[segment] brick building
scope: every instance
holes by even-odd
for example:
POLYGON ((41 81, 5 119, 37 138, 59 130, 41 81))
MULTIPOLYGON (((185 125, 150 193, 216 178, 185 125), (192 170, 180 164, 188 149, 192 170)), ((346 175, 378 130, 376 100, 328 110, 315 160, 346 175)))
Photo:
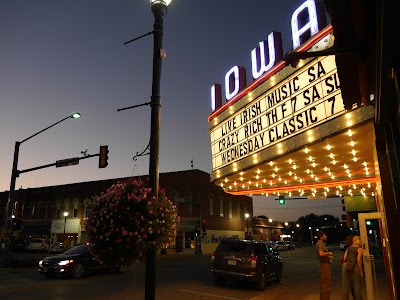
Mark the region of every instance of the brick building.
MULTIPOLYGON (((198 250, 204 253, 209 253, 214 250, 219 240, 224 237, 237 237, 244 238, 246 229, 245 213, 249 214, 251 220, 253 215, 253 207, 252 198, 245 196, 236 196, 225 193, 222 188, 210 182, 210 174, 197 169, 176 172, 160 173, 160 187, 165 188, 168 197, 174 201, 181 220, 178 226, 178 234, 175 241, 174 247, 177 252, 186 249, 198 250)), ((93 196, 98 195, 113 184, 129 179, 130 177, 36 188, 21 189, 16 191, 16 200, 15 217, 12 230, 13 239, 22 236, 27 239, 34 236, 47 238, 48 242, 63 241, 69 246, 86 241, 85 223, 91 206, 93 196), (64 212, 68 212, 68 216, 64 217, 64 212)), ((5 237, 4 223, 8 192, 0 193, 1 238, 5 237)), ((147 175, 140 178, 145 179, 147 175)))

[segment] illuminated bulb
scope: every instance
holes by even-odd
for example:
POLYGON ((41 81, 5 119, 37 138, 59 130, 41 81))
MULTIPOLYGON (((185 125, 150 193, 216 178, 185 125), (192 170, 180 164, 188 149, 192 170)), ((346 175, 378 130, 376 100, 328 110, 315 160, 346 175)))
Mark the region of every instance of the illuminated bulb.
POLYGON ((294 163, 293 168, 295 171, 297 168, 297 167, 294 163))
POLYGON ((234 185, 237 186, 237 182, 235 180, 234 185))
POLYGON ((245 186, 246 185, 242 184, 242 188, 245 188, 245 186))
POLYGON ((311 178, 314 178, 314 174, 311 174, 311 178))
POLYGON ((329 156, 332 160, 334 157, 333 152, 332 154, 331 152, 329 156))
POLYGON ((282 180, 280 176, 279 176, 278 180, 281 181, 282 180))
POLYGON ((309 168, 308 170, 307 168, 306 173, 309 174, 310 172, 309 168))
POLYGON ((235 172, 237 171, 237 167, 235 165, 233 168, 234 173, 235 172))
POLYGON ((309 152, 308 148, 306 148, 304 149, 305 153, 308 153, 309 152))
POLYGON ((270 182, 271 187, 273 184, 272 179, 270 182))
POLYGON ((290 177, 292 174, 292 172, 290 171, 288 173, 290 177))
POLYGON ((300 183, 302 183, 302 179, 300 177, 300 183))
POLYGON ((356 153, 356 152, 353 148, 352 153, 354 157, 356 153))
POLYGON ((240 180, 243 181, 243 177, 240 177, 240 180))
POLYGON ((298 177, 297 176, 296 174, 294 177, 294 178, 296 181, 298 177))
POLYGON ((310 157, 308 158, 310 162, 313 160, 312 156, 308 156, 310 157))
POLYGON ((250 185, 252 183, 249 179, 248 184, 250 185))
POLYGON ((276 175, 273 173, 272 176, 274 179, 276 175))
POLYGON ((269 164, 271 165, 269 166, 273 166, 273 162, 271 160, 269 164))
POLYGON ((335 178, 333 174, 331 177, 331 179, 334 179, 335 178))
POLYGON ((364 160, 363 164, 366 168, 367 164, 364 160))
POLYGON ((354 184, 353 183, 353 188, 356 189, 356 185, 354 184))
POLYGON ((281 142, 280 144, 279 142, 277 145, 278 148, 281 148, 282 146, 281 142))
POLYGON ((275 172, 278 172, 279 169, 276 167, 275 168, 275 172))
POLYGON ((315 169, 315 167, 316 165, 314 161, 312 165, 315 169))
POLYGON ((375 196, 374 192, 372 192, 371 195, 374 196, 375 196))
POLYGON ((292 159, 289 159, 288 163, 289 161, 289 164, 292 164, 292 159))
POLYGON ((259 175, 256 175, 256 179, 259 179, 259 175))
POLYGON ((266 179, 263 179, 263 182, 266 183, 266 179))
POLYGON ((355 162, 358 160, 357 157, 354 157, 353 160, 355 162))
POLYGON ((228 182, 228 180, 229 179, 225 178, 225 182, 228 182))
POLYGON ((324 170, 327 172, 328 170, 329 169, 325 166, 324 170))
POLYGON ((336 160, 333 160, 332 163, 334 166, 336 164, 336 160))
POLYGON ((240 175, 243 176, 243 172, 241 170, 240 175))
POLYGON ((232 186, 229 186, 230 191, 232 188, 232 186))
POLYGON ((256 183, 256 187, 258 187, 258 183, 256 183))
POLYGON ((284 183, 287 184, 287 180, 285 180, 284 183))
POLYGON ((369 183, 367 185, 369 189, 371 186, 371 184, 369 183))
POLYGON ((318 181, 318 177, 315 177, 315 181, 318 181))
POLYGON ((331 146, 328 144, 326 148, 328 151, 331 149, 331 146))
POLYGON ((257 174, 261 174, 259 173, 261 172, 259 168, 257 171, 257 174))
POLYGON ((349 135, 347 136, 352 136, 353 134, 350 128, 347 133, 349 135))
POLYGON ((354 142, 352 141, 351 140, 350 144, 353 148, 354 146, 354 142))
POLYGON ((346 170, 348 168, 346 164, 343 165, 343 166, 346 170))

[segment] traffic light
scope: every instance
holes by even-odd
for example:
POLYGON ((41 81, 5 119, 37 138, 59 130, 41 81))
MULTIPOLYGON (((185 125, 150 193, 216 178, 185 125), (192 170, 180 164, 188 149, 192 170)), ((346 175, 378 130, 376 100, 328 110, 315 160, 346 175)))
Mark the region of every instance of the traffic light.
POLYGON ((285 203, 285 197, 283 196, 279 196, 278 200, 280 205, 284 205, 285 203))
POLYGON ((100 146, 99 163, 99 168, 103 168, 107 167, 108 163, 108 153, 109 153, 108 149, 108 145, 103 145, 105 146, 100 146))
POLYGON ((327 12, 330 15, 334 39, 334 48, 343 53, 335 55, 337 69, 344 106, 346 110, 352 110, 353 104, 367 106, 370 102, 371 87, 372 61, 375 50, 375 10, 375 1, 371 0, 324 0, 327 12))
POLYGON ((204 218, 202 221, 202 234, 203 236, 207 235, 206 232, 206 222, 207 222, 204 218))

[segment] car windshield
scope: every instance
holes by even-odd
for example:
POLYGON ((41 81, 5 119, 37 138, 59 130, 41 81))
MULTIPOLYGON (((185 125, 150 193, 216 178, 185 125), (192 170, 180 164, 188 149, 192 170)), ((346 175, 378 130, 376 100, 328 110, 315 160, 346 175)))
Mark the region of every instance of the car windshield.
POLYGON ((221 252, 225 252, 241 254, 246 254, 250 255, 252 252, 252 246, 251 244, 239 243, 222 243, 220 249, 221 252))
POLYGON ((64 254, 68 255, 73 254, 82 254, 88 252, 89 252, 88 246, 86 245, 78 245, 64 252, 64 254))

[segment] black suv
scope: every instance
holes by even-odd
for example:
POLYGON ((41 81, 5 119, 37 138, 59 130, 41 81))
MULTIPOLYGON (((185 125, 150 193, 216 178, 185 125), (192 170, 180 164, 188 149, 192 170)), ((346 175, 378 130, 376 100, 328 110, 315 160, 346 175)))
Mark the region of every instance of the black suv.
POLYGON ((272 279, 277 283, 281 282, 282 270, 282 260, 277 251, 274 250, 263 242, 259 241, 235 239, 223 239, 212 254, 211 259, 211 272, 214 277, 215 283, 222 286, 226 280, 230 278, 255 282, 258 290, 264 290, 268 279, 272 279))

